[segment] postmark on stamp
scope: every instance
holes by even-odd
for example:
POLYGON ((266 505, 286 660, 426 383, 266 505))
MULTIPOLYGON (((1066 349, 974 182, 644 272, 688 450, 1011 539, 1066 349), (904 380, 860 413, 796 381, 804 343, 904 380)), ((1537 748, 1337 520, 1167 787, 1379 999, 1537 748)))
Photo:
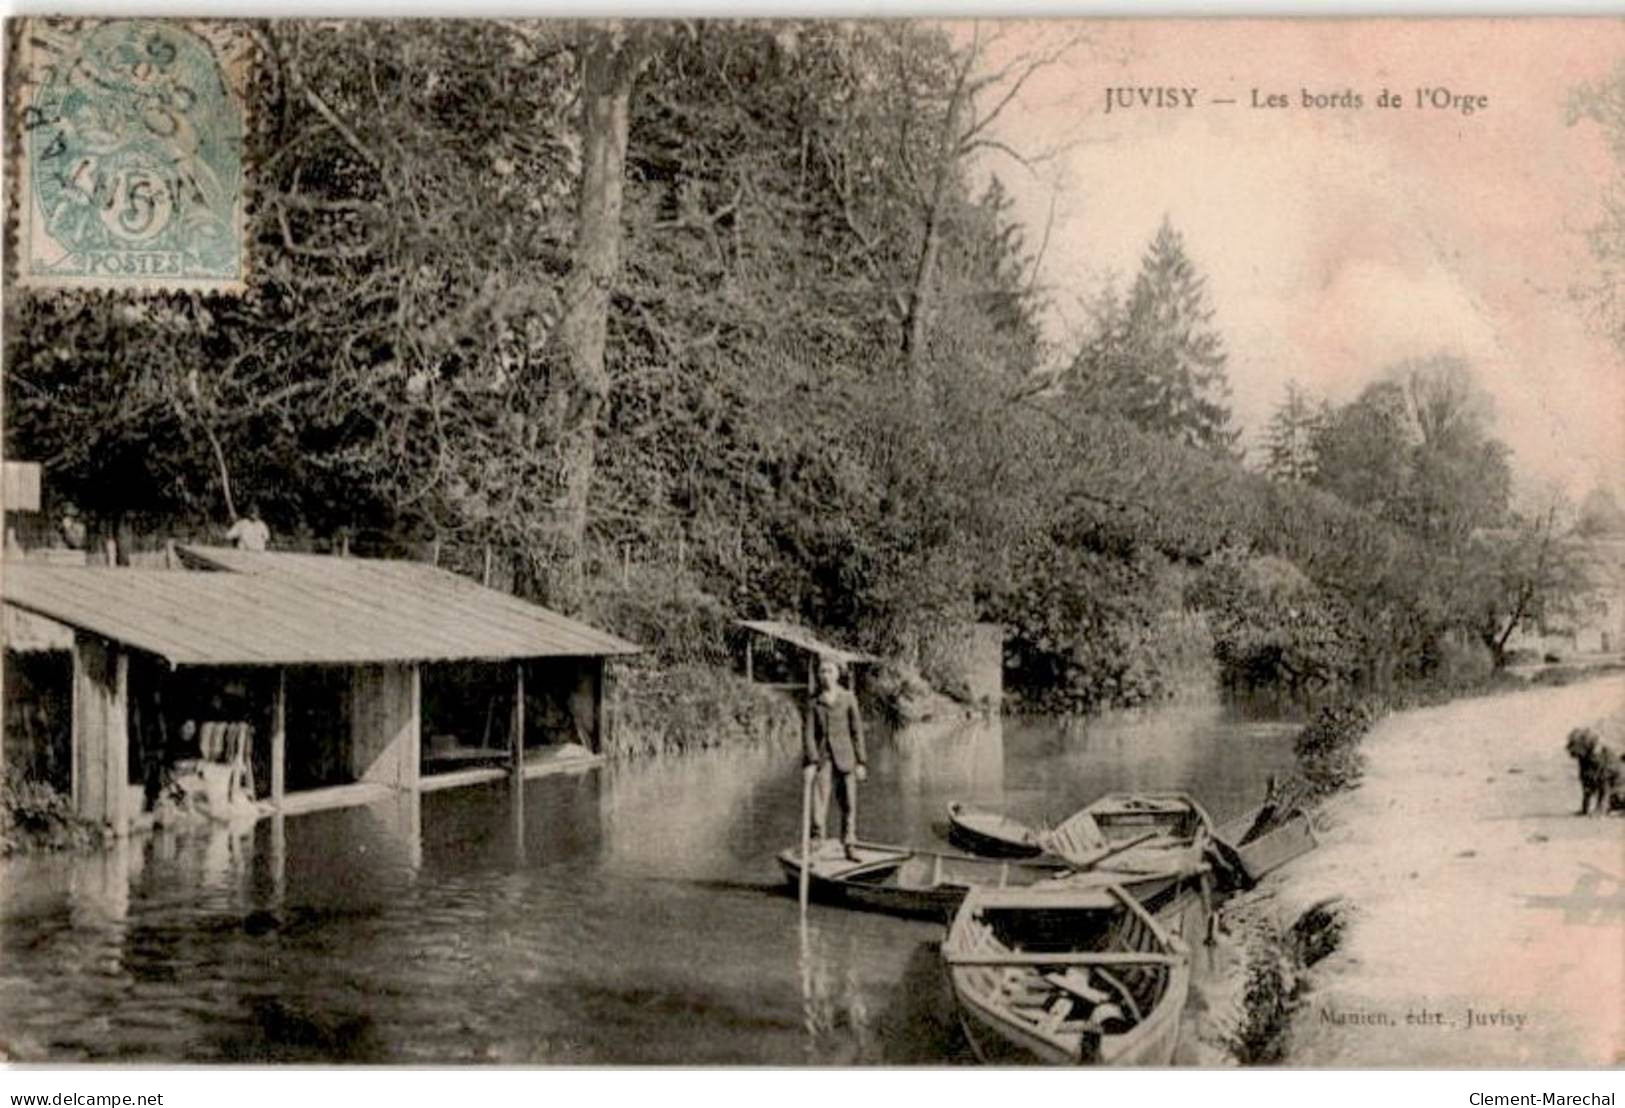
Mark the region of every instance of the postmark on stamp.
POLYGON ((177 289, 232 293, 245 289, 248 260, 244 241, 246 88, 252 54, 247 33, 236 24, 147 20, 28 19, 11 22, 14 66, 9 88, 16 127, 8 149, 17 223, 14 278, 23 287, 115 289, 140 293, 177 289))

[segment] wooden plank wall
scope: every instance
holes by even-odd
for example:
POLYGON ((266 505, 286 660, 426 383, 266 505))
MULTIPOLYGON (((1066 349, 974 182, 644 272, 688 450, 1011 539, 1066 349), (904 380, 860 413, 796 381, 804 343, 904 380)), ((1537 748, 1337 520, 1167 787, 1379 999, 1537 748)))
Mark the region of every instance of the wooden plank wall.
POLYGON ((72 710, 73 762, 73 800, 76 812, 88 819, 106 821, 119 836, 128 834, 129 760, 128 701, 129 693, 128 656, 121 648, 81 631, 75 637, 73 652, 73 706, 72 710))
POLYGON ((354 780, 387 784, 400 789, 417 789, 421 748, 421 670, 416 664, 386 664, 356 667, 352 674, 351 719, 351 769, 354 780))

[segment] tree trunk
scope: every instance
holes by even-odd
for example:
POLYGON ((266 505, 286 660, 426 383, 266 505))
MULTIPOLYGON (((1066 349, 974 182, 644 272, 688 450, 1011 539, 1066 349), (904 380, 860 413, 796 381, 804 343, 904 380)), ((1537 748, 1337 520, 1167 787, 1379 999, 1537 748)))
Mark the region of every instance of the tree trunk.
POLYGON ((610 296, 618 277, 622 240, 621 222, 631 94, 645 53, 617 22, 586 31, 581 51, 582 168, 577 201, 577 224, 570 272, 565 282, 563 313, 557 333, 564 373, 549 395, 549 408, 559 435, 558 484, 548 593, 550 601, 571 608, 579 597, 589 496, 595 463, 596 423, 610 388, 604 357, 610 296))
POLYGON ((943 212, 958 159, 962 110, 965 97, 963 73, 950 99, 943 127, 943 140, 925 213, 924 235, 913 278, 903 336, 903 352, 909 372, 917 378, 923 366, 931 293, 941 243, 943 212))

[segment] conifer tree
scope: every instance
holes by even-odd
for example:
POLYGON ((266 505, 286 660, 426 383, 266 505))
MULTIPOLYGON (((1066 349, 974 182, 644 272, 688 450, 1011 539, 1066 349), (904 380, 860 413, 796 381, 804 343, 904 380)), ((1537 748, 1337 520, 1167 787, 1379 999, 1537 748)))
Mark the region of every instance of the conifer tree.
POLYGON ((1318 469, 1317 441, 1326 423, 1327 413, 1325 402, 1315 405, 1296 380, 1287 382, 1285 396, 1272 415, 1266 432, 1264 470, 1273 479, 1288 484, 1306 484, 1312 481, 1318 469))
POLYGON ((1238 433, 1232 426, 1223 338, 1213 326, 1214 311, 1209 302, 1206 278, 1200 275, 1186 252, 1183 237, 1166 217, 1143 256, 1140 271, 1124 303, 1111 305, 1074 365, 1074 388, 1089 393, 1090 408, 1116 412, 1146 430, 1192 445, 1232 454, 1238 433))

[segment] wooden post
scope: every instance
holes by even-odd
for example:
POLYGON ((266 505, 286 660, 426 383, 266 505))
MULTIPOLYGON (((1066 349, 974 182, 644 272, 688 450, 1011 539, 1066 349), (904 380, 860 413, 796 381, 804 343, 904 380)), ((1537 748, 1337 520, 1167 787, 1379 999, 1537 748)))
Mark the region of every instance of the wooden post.
POLYGON ((341 533, 340 540, 340 557, 349 557, 350 547, 349 533, 346 531, 341 533))
POLYGON ((524 663, 522 659, 515 662, 515 696, 510 729, 510 757, 512 778, 516 790, 522 790, 524 763, 525 698, 525 684, 524 663))
POLYGON ((629 579, 629 558, 630 544, 622 543, 622 582, 623 586, 627 584, 629 579))
POLYGON ((415 795, 419 791, 423 750, 422 721, 423 709, 422 688, 423 662, 410 666, 408 686, 409 710, 408 720, 409 738, 400 758, 398 783, 404 791, 415 795))
POLYGON ((129 689, 129 654, 121 648, 109 643, 109 649, 112 653, 111 692, 108 738, 106 749, 107 817, 113 828, 114 835, 121 838, 129 834, 128 798, 129 794, 129 742, 128 719, 129 689))
POLYGON ((441 544, 438 536, 431 541, 430 548, 430 564, 438 568, 440 560, 441 544))
POLYGON ((287 845, 286 836, 286 816, 280 809, 280 802, 272 817, 270 839, 270 857, 273 897, 273 903, 279 907, 283 904, 286 894, 287 845))
POLYGON ((483 556, 482 585, 488 588, 491 586, 493 567, 491 544, 487 543, 484 545, 483 556))
POLYGON ((593 753, 598 754, 603 752, 606 733, 604 722, 605 696, 605 674, 606 662, 602 657, 596 660, 593 678, 593 753))
POLYGON ((280 813, 284 803, 286 776, 286 668, 278 667, 272 717, 270 774, 271 798, 273 806, 280 813))
POLYGON ((754 681, 753 651, 754 632, 747 629, 745 641, 745 676, 748 683, 754 681))
POLYGON ((354 779, 385 785, 398 790, 411 790, 417 787, 422 744, 421 693, 421 666, 407 663, 361 665, 351 671, 349 762, 354 779))
POLYGON ((179 559, 174 538, 168 538, 165 543, 165 568, 173 570, 179 568, 179 559))

